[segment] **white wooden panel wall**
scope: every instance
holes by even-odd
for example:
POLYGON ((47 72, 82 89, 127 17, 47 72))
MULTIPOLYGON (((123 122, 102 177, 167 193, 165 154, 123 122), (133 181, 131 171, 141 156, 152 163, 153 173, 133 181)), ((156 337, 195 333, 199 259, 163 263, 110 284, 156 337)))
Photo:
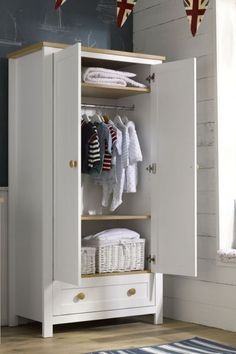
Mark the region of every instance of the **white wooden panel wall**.
POLYGON ((165 55, 168 61, 197 56, 198 83, 198 138, 197 149, 200 168, 198 175, 198 279, 179 277, 165 277, 164 286, 164 316, 176 319, 205 324, 211 326, 224 328, 230 330, 236 330, 236 283, 235 268, 216 266, 216 252, 217 248, 216 229, 216 191, 215 148, 215 94, 216 90, 215 69, 215 20, 214 1, 210 2, 210 8, 207 12, 196 37, 192 39, 182 0, 139 0, 135 8, 134 19, 134 51, 165 55))
POLYGON ((8 319, 7 315, 8 301, 7 302, 8 298, 7 283, 8 283, 7 277, 8 255, 8 249, 7 245, 8 241, 7 236, 7 225, 8 221, 7 217, 8 201, 8 192, 7 188, 3 187, 0 187, 0 197, 4 199, 4 203, 2 204, 1 205, 0 230, 0 234, 1 240, 0 238, 1 252, 1 286, 1 324, 2 326, 7 325, 8 319))

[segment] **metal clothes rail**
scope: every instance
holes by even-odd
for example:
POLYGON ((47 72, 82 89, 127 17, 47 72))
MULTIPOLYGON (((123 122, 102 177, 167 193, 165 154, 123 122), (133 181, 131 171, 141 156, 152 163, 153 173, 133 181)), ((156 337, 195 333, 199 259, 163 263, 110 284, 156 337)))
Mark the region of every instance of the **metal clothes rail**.
POLYGON ((135 105, 129 106, 120 106, 114 105, 98 104, 90 104, 82 103, 82 108, 87 108, 94 109, 98 108, 103 109, 113 109, 127 111, 134 111, 135 109, 135 105))

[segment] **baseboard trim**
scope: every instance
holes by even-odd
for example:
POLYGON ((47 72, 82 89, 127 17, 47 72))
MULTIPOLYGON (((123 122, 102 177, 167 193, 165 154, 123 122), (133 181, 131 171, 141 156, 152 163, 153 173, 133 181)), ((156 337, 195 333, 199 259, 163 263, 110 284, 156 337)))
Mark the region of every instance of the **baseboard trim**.
POLYGON ((199 324, 203 325, 222 329, 230 331, 236 331, 236 320, 235 322, 236 314, 236 307, 235 309, 224 307, 214 306, 207 304, 192 301, 188 301, 176 298, 164 297, 164 317, 176 320, 199 324))

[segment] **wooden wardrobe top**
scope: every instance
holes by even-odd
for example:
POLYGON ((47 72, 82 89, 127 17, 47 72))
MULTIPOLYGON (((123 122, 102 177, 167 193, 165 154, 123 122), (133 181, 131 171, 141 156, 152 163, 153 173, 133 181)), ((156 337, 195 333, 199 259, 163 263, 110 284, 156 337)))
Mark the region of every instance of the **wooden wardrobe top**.
MULTIPOLYGON (((112 50, 106 49, 102 49, 90 47, 82 47, 82 52, 87 52, 103 54, 122 56, 137 58, 141 59, 158 60, 162 61, 166 59, 164 56, 151 55, 147 54, 130 52, 112 50)), ((41 43, 34 44, 8 54, 7 58, 15 59, 26 55, 40 50, 44 47, 47 47, 63 49, 68 47, 70 45, 62 43, 40 42, 41 43)))

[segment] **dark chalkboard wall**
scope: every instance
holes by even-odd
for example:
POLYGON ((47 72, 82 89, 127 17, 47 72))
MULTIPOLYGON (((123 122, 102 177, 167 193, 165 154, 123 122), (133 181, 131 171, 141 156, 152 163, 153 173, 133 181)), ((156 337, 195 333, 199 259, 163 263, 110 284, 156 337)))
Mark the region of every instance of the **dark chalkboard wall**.
POLYGON ((8 143, 7 139, 8 133, 8 67, 6 57, 7 53, 14 51, 28 45, 42 41, 73 43, 80 41, 85 46, 89 46, 122 50, 132 51, 132 15, 128 20, 122 29, 117 28, 115 23, 116 15, 116 0, 68 0, 59 11, 54 11, 54 0, 0 0, 0 186, 7 186, 8 182, 8 176, 7 172, 8 166, 8 143))

